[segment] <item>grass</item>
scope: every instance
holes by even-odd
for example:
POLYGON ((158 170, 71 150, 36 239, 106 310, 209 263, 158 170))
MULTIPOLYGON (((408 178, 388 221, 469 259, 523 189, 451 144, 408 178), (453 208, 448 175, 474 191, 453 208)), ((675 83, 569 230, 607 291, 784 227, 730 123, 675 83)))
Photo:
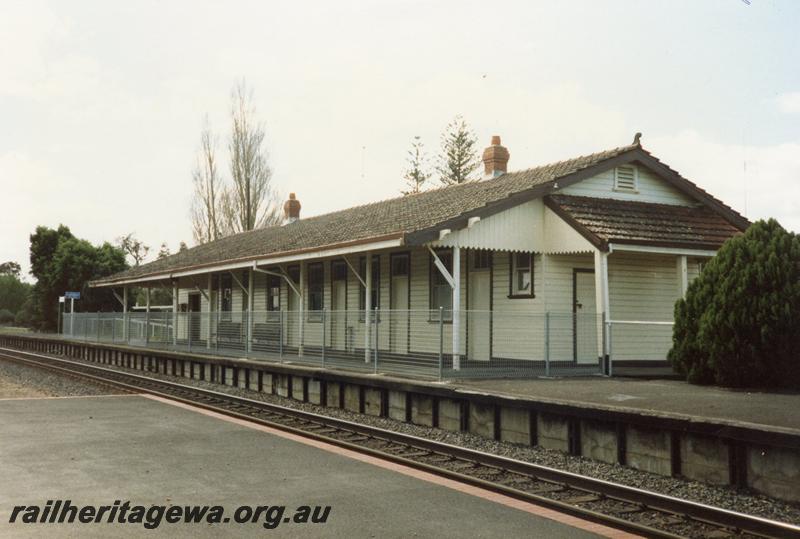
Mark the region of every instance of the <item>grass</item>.
POLYGON ((31 332, 30 328, 10 326, 6 326, 0 325, 0 333, 12 333, 16 334, 21 333, 29 333, 31 332))

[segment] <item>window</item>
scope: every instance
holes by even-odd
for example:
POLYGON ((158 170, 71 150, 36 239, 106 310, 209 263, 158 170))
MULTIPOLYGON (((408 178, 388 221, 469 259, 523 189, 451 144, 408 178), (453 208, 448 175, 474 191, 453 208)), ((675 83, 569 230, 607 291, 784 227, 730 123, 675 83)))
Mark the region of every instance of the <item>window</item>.
POLYGON ((331 264, 332 278, 334 281, 347 280, 347 267, 344 261, 334 261, 331 264))
POLYGON ((510 283, 509 298, 530 298, 534 297, 533 282, 533 257, 531 253, 510 253, 510 283))
MULTIPOLYGON (((380 257, 375 254, 372 258, 371 304, 371 310, 380 309, 380 257)), ((364 322, 364 312, 366 307, 365 302, 365 286, 359 286, 359 300, 360 320, 364 322)), ((366 257, 361 257, 359 261, 359 273, 366 282, 366 257)))
POLYGON ((321 312, 324 306, 324 267, 322 263, 317 263, 313 264, 309 264, 307 269, 308 273, 307 282, 308 280, 308 299, 309 321, 320 321, 322 318, 321 312))
POLYGON ((294 265, 287 268, 287 274, 298 289, 301 284, 300 281, 300 269, 299 265, 294 265))
POLYGON ((271 312, 280 310, 281 277, 272 275, 267 275, 267 288, 266 292, 267 310, 271 312))
POLYGON ((636 167, 631 165, 626 165, 624 166, 620 166, 615 169, 615 177, 614 190, 620 191, 637 192, 638 186, 638 171, 636 167))
POLYGON ((226 273, 219 276, 220 290, 220 311, 223 313, 230 313, 232 309, 232 276, 226 273))
POLYGON ((391 273, 392 277, 407 276, 409 275, 409 254, 396 254, 391 256, 391 273))
POLYGON ((473 264, 472 269, 477 270, 486 270, 490 269, 491 260, 490 255, 490 251, 486 250, 476 250, 472 252, 472 260, 473 264))
MULTIPOLYGON (((430 266, 429 286, 430 288, 430 297, 429 301, 431 313, 430 314, 431 320, 439 320, 439 310, 443 308, 444 320, 452 320, 452 307, 453 295, 451 286, 442 274, 436 265, 431 255, 430 266)), ((448 251, 441 251, 436 253, 438 257, 448 272, 452 275, 452 253, 448 251)))

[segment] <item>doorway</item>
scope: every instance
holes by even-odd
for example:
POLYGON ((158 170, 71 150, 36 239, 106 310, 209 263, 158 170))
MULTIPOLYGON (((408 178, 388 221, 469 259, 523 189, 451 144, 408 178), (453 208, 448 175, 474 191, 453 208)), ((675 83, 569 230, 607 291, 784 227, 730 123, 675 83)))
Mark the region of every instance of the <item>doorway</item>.
POLYGON ((347 314, 347 264, 343 261, 333 261, 331 264, 331 303, 330 324, 330 347, 336 350, 346 350, 347 314))
POLYGON ((410 258, 408 253, 397 253, 391 255, 390 260, 390 334, 390 351, 397 354, 408 354, 408 347, 410 317, 409 308, 409 292, 410 258))
POLYGON ((470 360, 489 361, 491 352, 491 329, 492 325, 491 298, 491 267, 492 259, 491 252, 486 250, 470 250, 470 256, 468 298, 468 356, 470 360))
POLYGON ((189 336, 190 342, 199 342, 201 333, 201 297, 199 293, 191 293, 188 297, 188 307, 190 320, 189 321, 189 336))
POLYGON ((577 363, 597 363, 597 317, 594 270, 579 268, 573 268, 573 360, 577 363))

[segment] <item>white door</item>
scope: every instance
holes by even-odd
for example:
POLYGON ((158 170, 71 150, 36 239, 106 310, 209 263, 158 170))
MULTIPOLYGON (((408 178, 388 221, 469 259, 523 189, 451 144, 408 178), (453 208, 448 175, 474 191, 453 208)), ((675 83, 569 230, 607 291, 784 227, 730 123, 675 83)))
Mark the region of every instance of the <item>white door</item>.
POLYGON ((345 350, 346 344, 347 319, 346 316, 346 281, 342 279, 333 281, 331 295, 330 332, 330 345, 333 349, 340 350, 345 350))
POLYGON ((391 283, 391 311, 390 330, 391 350, 393 353, 406 354, 408 350, 408 329, 409 315, 408 310, 409 306, 408 301, 408 276, 400 276, 398 277, 393 277, 391 283))
POLYGON ((491 288, 490 255, 487 251, 473 251, 469 276, 468 339, 469 351, 468 355, 470 360, 486 361, 490 360, 491 318, 491 311, 490 296, 491 288))
POLYGON ((594 272, 591 270, 574 269, 573 312, 574 316, 573 323, 573 352, 574 360, 578 363, 596 363, 598 359, 597 346, 597 317, 594 272))
POLYGON ((285 344, 292 346, 298 346, 299 342, 299 300, 298 296, 291 287, 287 286, 288 299, 287 304, 287 311, 285 317, 286 331, 285 344))

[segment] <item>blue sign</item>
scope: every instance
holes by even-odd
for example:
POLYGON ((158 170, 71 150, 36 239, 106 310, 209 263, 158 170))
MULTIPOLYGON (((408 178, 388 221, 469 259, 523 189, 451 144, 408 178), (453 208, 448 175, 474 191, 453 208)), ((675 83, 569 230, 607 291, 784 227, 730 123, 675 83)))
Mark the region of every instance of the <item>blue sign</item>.
POLYGON ((64 297, 67 299, 74 299, 79 300, 80 298, 80 292, 71 292, 67 291, 69 292, 65 292, 64 297))

